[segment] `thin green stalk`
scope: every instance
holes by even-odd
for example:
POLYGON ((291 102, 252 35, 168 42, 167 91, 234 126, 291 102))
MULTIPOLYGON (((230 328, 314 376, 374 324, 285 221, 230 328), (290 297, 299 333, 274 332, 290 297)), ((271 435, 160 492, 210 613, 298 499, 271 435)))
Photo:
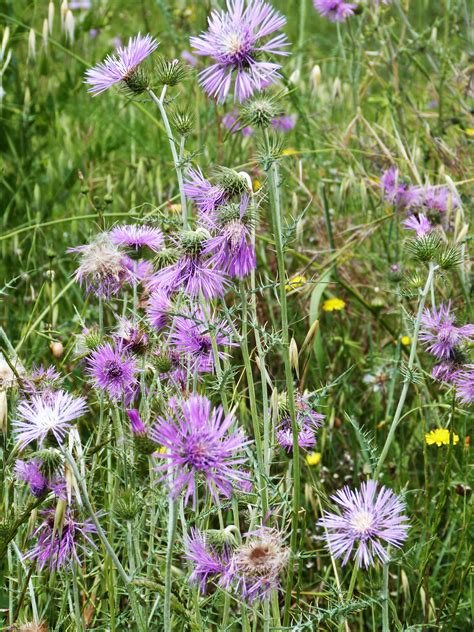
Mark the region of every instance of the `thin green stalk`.
MULTIPOLYGON (((282 218, 278 161, 273 161, 268 171, 270 191, 270 206, 272 226, 275 241, 278 271, 281 320, 282 352, 284 361, 286 388, 292 428, 293 444, 292 476, 293 482, 292 525, 290 544, 293 558, 295 558, 297 553, 299 513, 300 507, 300 458, 298 442, 298 433, 294 397, 294 388, 289 349, 289 328, 285 282, 285 266, 284 247, 282 237, 282 218)), ((290 617, 291 595, 293 583, 293 573, 289 572, 287 576, 283 626, 288 627, 290 617)), ((264 130, 265 147, 270 156, 271 151, 268 131, 264 130)))
POLYGON ((173 552, 176 533, 177 517, 177 501, 171 497, 169 498, 168 517, 168 525, 167 544, 166 555, 165 578, 164 607, 164 632, 171 632, 171 599, 172 577, 172 570, 173 552))
POLYGON ((383 578, 382 601, 382 628, 383 632, 390 632, 389 613, 389 564, 385 563, 383 566, 383 578))
POLYGON ((394 438, 398 425, 400 421, 404 405, 408 392, 411 383, 410 374, 413 369, 416 355, 416 351, 424 305, 434 279, 434 274, 437 268, 433 263, 430 262, 428 276, 425 285, 421 293, 414 328, 410 353, 407 368, 407 373, 394 417, 390 427, 388 435, 374 473, 374 480, 378 478, 394 438))
POLYGON ((176 147, 176 143, 169 122, 165 107, 164 106, 164 100, 166 93, 167 86, 164 86, 159 99, 151 89, 147 91, 157 106, 160 112, 169 142, 175 168, 177 177, 180 194, 183 223, 185 230, 188 226, 187 205, 186 196, 184 190, 184 183, 182 165, 176 147))
POLYGON ((353 593, 358 575, 359 567, 358 563, 354 563, 349 586, 346 596, 346 602, 349 603, 352 598, 353 593))

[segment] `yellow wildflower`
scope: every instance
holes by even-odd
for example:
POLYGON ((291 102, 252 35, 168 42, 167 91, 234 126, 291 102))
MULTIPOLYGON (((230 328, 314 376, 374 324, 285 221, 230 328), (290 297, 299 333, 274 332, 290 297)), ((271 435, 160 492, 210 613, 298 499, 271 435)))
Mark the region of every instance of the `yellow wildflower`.
POLYGON ((285 148, 282 153, 284 156, 288 156, 295 155, 299 153, 298 150, 297 150, 293 148, 285 148))
MULTIPOLYGON (((445 428, 439 428, 425 434, 425 440, 428 445, 433 445, 435 444, 439 447, 443 445, 450 445, 450 431, 445 428)), ((459 441, 459 436, 453 432, 453 445, 456 445, 459 441)))
POLYGON ((257 191, 261 188, 261 184, 259 180, 257 179, 256 178, 253 182, 253 191, 257 191))
POLYGON ((324 311, 329 312, 335 311, 339 311, 344 309, 346 304, 345 303, 342 299, 335 297, 325 301, 322 306, 324 311))
POLYGON ((409 336, 405 335, 401 337, 401 344, 405 346, 409 346, 411 342, 411 338, 409 336))
POLYGON ((319 464, 321 460, 321 454, 318 452, 311 452, 306 456, 306 460, 307 464, 311 466, 315 466, 319 464))
POLYGON ((465 131, 466 135, 470 137, 474 137, 474 128, 466 128, 465 131))
POLYGON ((296 275, 289 280, 288 284, 285 285, 285 290, 288 292, 302 286, 306 283, 307 280, 305 276, 300 275, 296 275))

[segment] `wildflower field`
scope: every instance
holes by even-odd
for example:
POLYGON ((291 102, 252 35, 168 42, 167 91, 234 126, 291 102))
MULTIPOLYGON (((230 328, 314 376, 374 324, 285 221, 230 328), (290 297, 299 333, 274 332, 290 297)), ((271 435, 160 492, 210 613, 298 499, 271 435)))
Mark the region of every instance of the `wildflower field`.
POLYGON ((0 629, 19 632, 106 632, 467 631, 474 629, 471 435, 474 376, 470 257, 474 126, 472 63, 468 50, 472 4, 467 0, 6 0, 0 4, 1 227, 0 234, 0 629))

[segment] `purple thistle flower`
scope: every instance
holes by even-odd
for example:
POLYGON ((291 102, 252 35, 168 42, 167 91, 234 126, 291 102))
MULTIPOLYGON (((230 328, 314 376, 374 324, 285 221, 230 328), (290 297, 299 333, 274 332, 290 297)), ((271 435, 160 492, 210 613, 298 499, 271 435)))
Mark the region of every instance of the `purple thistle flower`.
POLYGON ((172 311, 173 305, 168 295, 162 291, 155 291, 150 295, 146 308, 146 312, 149 324, 158 331, 160 331, 170 324, 172 316, 172 311))
POLYGON ((456 388, 456 394, 459 401, 466 405, 471 404, 474 400, 474 364, 470 364, 463 367, 465 368, 455 376, 454 381, 456 388))
POLYGON ((280 575, 287 566, 290 556, 290 550, 284 545, 282 536, 277 530, 266 527, 261 528, 248 534, 245 542, 236 549, 232 558, 226 584, 235 583, 243 598, 251 603, 257 598, 262 599, 270 595, 271 591, 280 589, 280 575))
POLYGON ((212 346, 212 337, 218 349, 218 354, 221 359, 227 355, 218 348, 237 345, 230 339, 231 333, 227 324, 223 321, 218 321, 211 317, 206 320, 204 313, 201 307, 184 313, 174 319, 169 341, 178 353, 183 355, 191 365, 192 370, 199 373, 212 372, 214 368, 214 360, 212 346))
POLYGON ((39 570, 43 570, 47 565, 50 571, 56 571, 67 564, 75 561, 79 563, 78 551, 88 552, 88 548, 79 542, 80 538, 84 539, 86 543, 95 548, 94 543, 88 535, 96 531, 95 526, 88 520, 81 522, 76 521, 71 510, 67 509, 62 522, 62 526, 55 525, 55 508, 41 512, 44 520, 33 535, 38 538, 35 547, 25 555, 26 559, 35 559, 39 570))
POLYGON ((126 280, 134 287, 141 283, 147 284, 153 276, 154 270, 152 263, 148 260, 142 259, 135 260, 125 254, 122 260, 122 264, 128 275, 126 280))
POLYGON ((198 63, 198 62, 197 58, 188 51, 184 50, 181 54, 181 59, 182 59, 192 67, 196 67, 198 63))
POLYGON ((474 325, 469 324, 459 327, 454 326, 455 319, 450 310, 450 303, 447 305, 441 304, 438 311, 435 306, 430 310, 426 308, 423 314, 421 322, 422 326, 419 337, 420 341, 429 344, 427 351, 431 353, 436 357, 440 359, 449 359, 455 356, 456 347, 462 343, 469 340, 474 334, 474 325))
MULTIPOLYGON (((296 418, 298 429, 298 446, 304 449, 311 448, 316 445, 316 432, 322 425, 325 416, 317 412, 310 401, 311 394, 305 394, 297 393, 295 398, 296 418)), ((291 420, 285 404, 285 409, 280 426, 276 433, 277 440, 282 447, 290 453, 293 449, 293 436, 291 420)))
POLYGON ((139 65, 151 54, 155 51, 158 46, 158 42, 148 34, 144 37, 139 34, 133 38, 129 38, 128 46, 117 48, 116 54, 107 56, 105 60, 94 67, 87 70, 85 74, 85 82, 91 87, 87 90, 95 96, 105 91, 117 83, 129 81, 136 71, 139 65))
POLYGON ((186 536, 184 541, 185 551, 185 558, 192 566, 193 570, 189 582, 198 584, 200 592, 204 594, 210 581, 223 578, 227 575, 230 561, 230 552, 228 548, 224 547, 219 551, 209 544, 207 540, 206 535, 193 527, 190 534, 186 536))
POLYGON ((177 262, 158 271, 152 279, 152 287, 168 293, 177 291, 181 288, 192 297, 196 297, 202 294, 208 300, 224 294, 224 289, 228 282, 223 271, 217 269, 205 255, 205 248, 208 238, 203 230, 185 231, 181 234, 180 243, 181 255, 177 262))
POLYGON ((457 209, 460 204, 459 198, 454 194, 451 191, 448 187, 441 186, 432 186, 428 185, 422 189, 422 203, 425 208, 429 210, 441 213, 445 213, 450 209, 457 209))
POLYGON ((87 360, 88 367, 87 372, 93 379, 94 386, 106 392, 112 400, 118 401, 124 398, 126 404, 131 402, 135 394, 137 381, 136 374, 136 361, 130 353, 120 342, 113 346, 109 343, 103 344, 96 348, 87 360))
POLYGON ((428 219, 424 214, 420 213, 416 215, 413 214, 403 222, 403 226, 407 229, 416 231, 417 238, 422 237, 432 231, 432 226, 428 219))
POLYGON ((130 409, 126 411, 131 423, 131 429, 133 434, 139 434, 143 435, 147 434, 147 430, 139 415, 139 411, 135 409, 130 409))
POLYGON ((40 467, 41 463, 39 459, 34 458, 27 462, 19 459, 16 460, 14 469, 15 475, 18 479, 23 481, 29 485, 31 494, 38 498, 44 495, 48 491, 49 483, 48 479, 43 474, 40 467))
POLYGON ((361 485, 360 489, 353 491, 347 485, 331 497, 341 508, 341 515, 325 511, 323 517, 317 522, 327 530, 325 537, 331 554, 336 558, 343 557, 342 566, 347 563, 353 551, 359 567, 363 566, 367 568, 372 565, 377 557, 384 563, 390 559, 383 543, 396 547, 400 547, 407 537, 408 525, 404 523, 409 519, 402 513, 406 506, 391 490, 383 486, 379 488, 375 481, 369 480, 361 485))
POLYGON ((462 365, 455 360, 450 359, 442 362, 434 367, 432 371, 432 376, 434 379, 448 383, 453 383, 462 370, 462 365))
MULTIPOLYGON (((249 196, 243 195, 240 205, 232 204, 220 207, 215 212, 215 218, 214 228, 219 232, 215 236, 209 239, 204 251, 212 255, 210 262, 218 269, 224 270, 232 277, 245 278, 256 266, 256 257, 255 248, 252 242, 251 229, 254 223, 254 218, 248 209, 249 196)), ((210 216, 208 222, 213 221, 210 216)))
POLYGON ((137 354, 144 353, 148 347, 149 339, 147 334, 139 323, 124 317, 117 317, 117 330, 113 337, 122 345, 123 349, 137 354))
POLYGON ((289 132, 295 127, 296 123, 296 117, 293 115, 283 115, 273 119, 271 122, 272 127, 277 131, 282 132, 289 132))
POLYGON ((17 408, 18 418, 13 421, 13 428, 21 449, 34 441, 38 441, 39 445, 43 444, 47 436, 52 434, 57 442, 61 444, 67 432, 71 427, 71 422, 84 414, 87 407, 85 397, 74 397, 64 391, 58 391, 44 397, 40 395, 35 395, 28 401, 22 401, 17 408))
POLYGON ((112 229, 109 234, 112 242, 118 246, 125 246, 137 250, 140 248, 148 248, 157 253, 163 246, 164 239, 162 231, 158 228, 146 225, 121 225, 112 229))
POLYGON ((108 298, 118 292, 126 281, 130 280, 131 274, 126 264, 125 255, 116 245, 112 243, 107 233, 100 233, 91 243, 73 248, 69 248, 67 252, 79 253, 79 265, 76 271, 75 278, 80 285, 85 285, 87 293, 93 292, 98 296, 108 298))
POLYGON ((165 463, 156 467, 157 471, 163 473, 163 480, 167 479, 170 469, 173 473, 171 495, 175 498, 184 490, 186 504, 191 496, 195 499, 195 489, 198 481, 204 482, 212 498, 216 501, 220 494, 229 499, 235 489, 241 487, 248 479, 248 474, 242 471, 242 465, 247 462, 247 457, 242 455, 243 448, 251 442, 245 438, 242 429, 230 431, 236 420, 232 414, 224 415, 222 407, 211 408, 211 403, 205 396, 193 395, 187 400, 177 401, 173 399, 169 401, 169 412, 164 418, 160 418, 158 423, 152 431, 153 440, 164 447, 165 452, 156 452, 154 457, 165 459, 165 463))
POLYGON ((313 0, 314 7, 319 14, 333 22, 340 22, 344 21, 349 17, 353 15, 356 8, 357 8, 357 4, 345 2, 344 0, 313 0))
POLYGON ((195 202, 201 214, 205 216, 212 213, 217 207, 223 204, 227 201, 228 197, 225 191, 222 187, 213 185, 204 176, 201 170, 189 169, 187 173, 187 177, 184 184, 184 191, 188 198, 195 202))
POLYGON ((227 0, 227 12, 214 10, 208 19, 208 31, 190 40, 196 54, 210 57, 217 62, 199 73, 200 82, 207 94, 222 102, 227 98, 235 73, 235 93, 234 100, 244 101, 269 83, 273 83, 279 75, 280 64, 263 61, 261 57, 263 53, 274 55, 288 55, 284 48, 290 44, 283 33, 275 36, 265 43, 260 41, 283 27, 287 20, 269 4, 263 0, 227 0))
POLYGON ((419 203, 421 196, 420 188, 411 186, 401 181, 399 177, 399 171, 393 166, 382 174, 380 184, 384 198, 387 202, 394 204, 401 209, 417 205, 419 203))

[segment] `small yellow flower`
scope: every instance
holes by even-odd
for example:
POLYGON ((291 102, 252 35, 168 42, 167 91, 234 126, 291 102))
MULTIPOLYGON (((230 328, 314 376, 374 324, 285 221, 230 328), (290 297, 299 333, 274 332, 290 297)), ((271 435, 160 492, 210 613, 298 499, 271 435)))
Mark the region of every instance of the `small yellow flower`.
POLYGON ((321 459, 321 454, 318 452, 310 452, 306 457, 306 461, 308 465, 312 466, 316 466, 320 463, 321 459))
MULTIPOLYGON (((450 445, 450 430, 443 428, 439 428, 425 434, 425 438, 426 444, 431 445, 435 444, 439 447, 443 445, 450 445)), ((456 445, 459 441, 459 436, 453 432, 453 445, 456 445)))
POLYGON ((288 292, 302 286, 306 283, 307 280, 305 276, 300 275, 296 275, 289 280, 288 284, 285 285, 285 290, 288 292))
POLYGON ((324 301, 323 306, 322 306, 324 311, 329 312, 335 311, 339 311, 344 309, 346 304, 343 300, 336 297, 324 301))
POLYGON ((466 128, 465 131, 466 135, 470 137, 474 137, 474 128, 466 128))
POLYGON ((287 148, 283 150, 282 154, 286 156, 288 156, 295 155, 299 153, 298 150, 297 150, 293 148, 287 148))
POLYGON ((259 180, 257 179, 256 178, 253 182, 253 191, 255 192, 259 190, 261 188, 261 184, 259 180))
POLYGON ((406 336, 402 336, 400 342, 401 340, 401 344, 405 346, 409 346, 411 342, 411 338, 409 336, 405 335, 406 336))

